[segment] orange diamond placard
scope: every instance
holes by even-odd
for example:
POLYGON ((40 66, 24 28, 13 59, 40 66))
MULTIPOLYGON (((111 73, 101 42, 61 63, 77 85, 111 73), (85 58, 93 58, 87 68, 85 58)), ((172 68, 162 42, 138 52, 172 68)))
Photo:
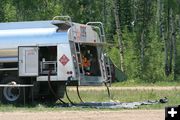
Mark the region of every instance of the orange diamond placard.
POLYGON ((62 64, 64 67, 69 61, 69 60, 67 56, 63 54, 61 58, 59 60, 62 64))

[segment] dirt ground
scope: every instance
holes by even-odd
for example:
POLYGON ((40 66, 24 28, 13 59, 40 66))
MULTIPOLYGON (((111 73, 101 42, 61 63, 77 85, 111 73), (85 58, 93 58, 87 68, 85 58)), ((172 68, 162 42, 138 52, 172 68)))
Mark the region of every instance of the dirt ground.
POLYGON ((56 112, 58 111, 48 112, 25 112, 21 111, 13 112, 0 112, 0 120, 164 120, 165 118, 164 110, 128 110, 110 111, 101 111, 97 110, 99 111, 64 111, 56 112))

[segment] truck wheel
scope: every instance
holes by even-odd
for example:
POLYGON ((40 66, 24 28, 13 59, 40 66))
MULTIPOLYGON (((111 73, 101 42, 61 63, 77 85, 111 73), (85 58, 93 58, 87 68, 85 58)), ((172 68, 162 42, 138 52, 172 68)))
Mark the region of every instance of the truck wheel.
MULTIPOLYGON (((2 103, 8 103, 12 104, 17 103, 22 103, 23 101, 24 96, 23 95, 23 88, 19 87, 4 87, 0 89, 1 98, 0 99, 2 103)), ((4 84, 21 84, 20 80, 15 77, 7 77, 3 79, 1 83, 4 84)))

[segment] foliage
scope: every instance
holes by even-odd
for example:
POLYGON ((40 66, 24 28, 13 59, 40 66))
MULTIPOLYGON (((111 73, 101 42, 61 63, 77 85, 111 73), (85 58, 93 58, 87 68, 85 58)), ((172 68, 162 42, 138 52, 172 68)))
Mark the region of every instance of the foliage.
MULTIPOLYGON (((125 72, 130 80, 138 80, 146 82, 169 81, 174 80, 172 79, 179 80, 180 78, 179 72, 180 70, 180 30, 180 7, 179 9, 180 2, 177 0, 117 0, 121 26, 120 26, 122 33, 123 40, 124 54, 125 72), (172 22, 174 22, 175 30, 175 37, 177 42, 176 46, 173 46, 173 50, 177 49, 177 57, 170 52, 170 47, 167 47, 167 57, 165 54, 166 47, 165 44, 170 46, 173 33, 172 32, 172 22), (167 62, 173 66, 172 71, 168 77, 165 73, 165 66, 167 62), (171 16, 170 11, 172 8, 172 14, 173 20, 171 20, 171 16), (165 35, 165 39, 162 38, 163 33, 165 35), (169 61, 173 55, 172 62, 169 61), (167 58, 167 61, 164 60, 167 58)), ((101 1, 93 0, 30 0, 0 0, 0 22, 28 21, 31 20, 48 20, 52 18, 57 15, 67 15, 71 16, 73 21, 81 23, 86 23, 90 21, 101 21, 105 24, 106 39, 110 44, 108 47, 108 54, 116 65, 120 68, 121 67, 119 59, 120 59, 119 52, 116 30, 115 26, 115 22, 113 10, 113 4, 114 0, 103 0, 101 1)))

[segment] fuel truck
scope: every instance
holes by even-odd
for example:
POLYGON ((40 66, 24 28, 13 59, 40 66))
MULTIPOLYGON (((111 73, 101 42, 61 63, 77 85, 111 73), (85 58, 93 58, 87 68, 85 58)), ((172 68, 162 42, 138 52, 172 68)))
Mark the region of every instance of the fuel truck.
POLYGON ((55 16, 52 20, 42 21, 11 22, 4 23, 0 23, 0 101, 3 103, 21 103, 25 98, 29 100, 32 96, 36 99, 46 99, 57 100, 57 98, 64 98, 65 88, 67 85, 74 86, 87 86, 91 85, 94 86, 100 85, 111 80, 111 74, 109 64, 106 56, 104 52, 104 46, 106 42, 105 37, 103 25, 101 22, 89 22, 86 24, 81 24, 72 22, 70 16, 55 16), (84 65, 83 57, 87 59, 89 64, 84 65), (53 89, 53 95, 51 89, 53 89))

